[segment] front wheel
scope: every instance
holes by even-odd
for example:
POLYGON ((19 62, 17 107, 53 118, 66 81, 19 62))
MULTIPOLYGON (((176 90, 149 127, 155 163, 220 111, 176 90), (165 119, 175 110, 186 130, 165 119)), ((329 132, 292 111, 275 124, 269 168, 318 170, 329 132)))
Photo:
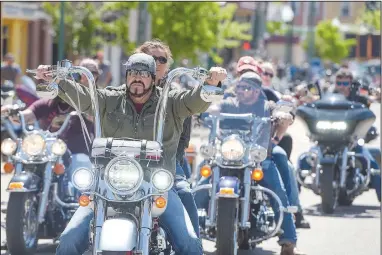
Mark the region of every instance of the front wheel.
POLYGON ((335 171, 334 165, 322 165, 320 176, 320 185, 322 204, 322 209, 324 213, 330 214, 334 213, 337 203, 337 188, 333 188, 333 183, 335 179, 334 177, 335 175, 334 171, 335 171))
POLYGON ((9 198, 6 219, 6 230, 7 246, 10 254, 24 255, 34 254, 37 247, 38 237, 38 225, 39 227, 37 216, 38 206, 37 193, 11 193, 9 198))
POLYGON ((234 198, 224 198, 220 197, 217 201, 217 215, 216 222, 217 226, 216 239, 216 254, 223 255, 230 255, 237 254, 237 212, 238 200, 234 198))

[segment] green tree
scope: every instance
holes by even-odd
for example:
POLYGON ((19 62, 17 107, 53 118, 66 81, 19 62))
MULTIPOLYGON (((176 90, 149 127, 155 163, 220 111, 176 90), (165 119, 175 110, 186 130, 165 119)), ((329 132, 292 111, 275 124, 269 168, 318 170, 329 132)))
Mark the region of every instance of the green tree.
MULTIPOLYGON (((152 37, 160 39, 169 45, 175 60, 186 58, 196 62, 199 52, 206 52, 210 53, 218 63, 222 60, 213 52, 213 48, 219 49, 236 47, 240 45, 240 40, 247 40, 251 38, 246 32, 250 29, 250 24, 242 24, 232 20, 237 7, 233 4, 228 4, 221 8, 218 3, 214 2, 149 2, 148 9, 152 17, 152 37)), ((129 2, 116 2, 105 4, 104 11, 116 11, 121 13, 118 19, 109 24, 109 28, 118 35, 122 35, 115 41, 124 48, 125 52, 130 52, 135 45, 128 41, 128 25, 129 21, 128 14, 128 10, 135 7, 129 2)))
MULTIPOLYGON (((251 23, 244 23, 233 21, 233 19, 237 9, 237 4, 227 4, 223 7, 220 7, 218 15, 218 29, 217 33, 216 42, 211 41, 211 45, 218 50, 226 48, 236 48, 240 46, 242 40, 249 40, 253 37, 248 33, 251 27, 251 23)), ((222 61, 218 54, 210 50, 209 52, 215 63, 221 63, 222 61)))
MULTIPOLYGON (((343 39, 338 27, 334 26, 330 20, 321 22, 316 26, 315 33, 315 47, 316 55, 324 60, 329 60, 338 63, 348 56, 350 48, 356 44, 356 39, 343 39)), ((304 43, 304 48, 307 49, 308 47, 309 39, 308 37, 304 43)))
MULTIPOLYGON (((67 56, 75 56, 81 54, 87 55, 88 56, 94 54, 99 46, 103 43, 104 39, 101 35, 97 35, 96 31, 101 31, 104 26, 100 18, 101 13, 93 3, 85 2, 63 2, 64 4, 65 15, 64 19, 65 29, 65 52, 67 56)), ((60 19, 60 12, 59 3, 49 2, 42 3, 43 8, 52 18, 53 27, 55 32, 54 40, 57 44, 59 39, 60 19)))
POLYGON ((358 21, 358 23, 360 23, 370 27, 377 31, 380 31, 381 27, 381 10, 379 9, 375 9, 373 10, 365 10, 358 21))
POLYGON ((279 35, 283 35, 285 34, 287 30, 286 27, 283 22, 275 21, 268 21, 266 24, 266 28, 268 33, 271 35, 275 35, 275 34, 279 35))

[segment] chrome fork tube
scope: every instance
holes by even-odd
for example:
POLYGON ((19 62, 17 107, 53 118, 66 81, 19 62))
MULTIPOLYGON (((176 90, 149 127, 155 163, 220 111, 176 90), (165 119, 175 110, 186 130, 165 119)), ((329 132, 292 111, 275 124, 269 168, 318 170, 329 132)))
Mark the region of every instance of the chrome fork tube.
POLYGON ((215 221, 216 201, 216 197, 218 182, 219 184, 220 171, 219 167, 214 167, 213 169, 212 182, 211 197, 209 207, 209 214, 208 212, 209 218, 209 223, 212 227, 213 226, 215 225, 215 221))
POLYGON ((95 196, 94 205, 94 210, 93 229, 93 235, 94 233, 93 240, 93 250, 92 254, 94 255, 98 255, 100 241, 101 235, 102 227, 104 223, 106 214, 106 209, 105 205, 106 203, 103 199, 96 197, 95 196))
POLYGON ((51 184, 52 180, 52 163, 50 162, 49 161, 46 165, 44 173, 44 180, 43 189, 41 194, 39 206, 38 211, 38 223, 40 224, 44 222, 45 214, 48 202, 50 189, 51 184))
POLYGON ((246 228, 249 216, 250 202, 251 179, 251 170, 248 168, 246 168, 244 174, 243 189, 244 187, 244 197, 242 198, 240 198, 241 208, 241 214, 240 225, 242 228, 246 228))
POLYGON ((340 188, 345 188, 346 182, 347 165, 348 159, 348 149, 349 148, 345 147, 342 154, 341 168, 340 171, 340 188))
POLYGON ((149 247, 151 232, 152 226, 152 222, 151 207, 152 199, 148 198, 150 199, 145 199, 143 202, 140 218, 139 241, 138 239, 138 250, 142 252, 141 254, 149 254, 149 247))

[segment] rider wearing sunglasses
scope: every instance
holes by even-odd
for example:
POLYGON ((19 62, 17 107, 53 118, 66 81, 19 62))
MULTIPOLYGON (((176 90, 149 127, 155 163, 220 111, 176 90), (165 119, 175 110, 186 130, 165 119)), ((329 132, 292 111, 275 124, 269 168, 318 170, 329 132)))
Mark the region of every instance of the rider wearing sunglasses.
POLYGON ((349 69, 345 68, 340 68, 337 72, 335 76, 335 92, 341 93, 342 94, 349 100, 359 102, 363 104, 368 107, 370 105, 367 98, 358 94, 356 90, 359 88, 354 87, 353 81, 353 77, 352 73, 349 69))
MULTIPOLYGON (((279 170, 284 183, 285 188, 286 188, 289 200, 292 205, 298 206, 299 210, 295 215, 296 220, 295 224, 297 228, 310 228, 310 224, 304 217, 302 207, 300 203, 298 189, 297 181, 294 175, 293 167, 290 166, 290 162, 288 162, 292 149, 292 145, 293 141, 291 136, 285 133, 288 125, 282 125, 280 122, 273 138, 273 142, 278 145, 273 148, 272 155, 275 162, 279 170)), ((262 81, 262 90, 266 96, 268 101, 278 102, 281 98, 283 99, 282 95, 269 86, 264 86, 264 82, 270 84, 271 80, 267 79, 270 75, 264 75, 265 72, 273 72, 273 67, 271 63, 265 62, 261 64, 253 58, 249 56, 245 56, 238 60, 237 69, 237 73, 242 74, 249 72, 255 72, 261 75, 262 81)))

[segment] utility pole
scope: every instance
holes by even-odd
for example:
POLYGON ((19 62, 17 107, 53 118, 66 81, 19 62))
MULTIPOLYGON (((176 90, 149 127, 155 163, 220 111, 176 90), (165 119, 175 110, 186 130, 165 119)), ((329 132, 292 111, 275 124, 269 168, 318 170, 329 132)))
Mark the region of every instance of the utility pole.
POLYGON ((316 18, 315 7, 315 2, 309 2, 310 6, 309 11, 309 35, 308 54, 308 60, 311 60, 314 56, 315 58, 315 30, 314 30, 316 18))
POLYGON ((146 35, 147 24, 148 16, 148 3, 146 2, 141 2, 140 0, 138 10, 138 31, 137 40, 138 44, 142 44, 143 43, 147 40, 146 35))
POLYGON ((65 2, 62 1, 60 4, 60 19, 59 36, 58 55, 58 61, 63 60, 64 58, 64 53, 65 43, 64 41, 65 37, 64 35, 65 31, 64 27, 65 28, 64 18, 65 2))

